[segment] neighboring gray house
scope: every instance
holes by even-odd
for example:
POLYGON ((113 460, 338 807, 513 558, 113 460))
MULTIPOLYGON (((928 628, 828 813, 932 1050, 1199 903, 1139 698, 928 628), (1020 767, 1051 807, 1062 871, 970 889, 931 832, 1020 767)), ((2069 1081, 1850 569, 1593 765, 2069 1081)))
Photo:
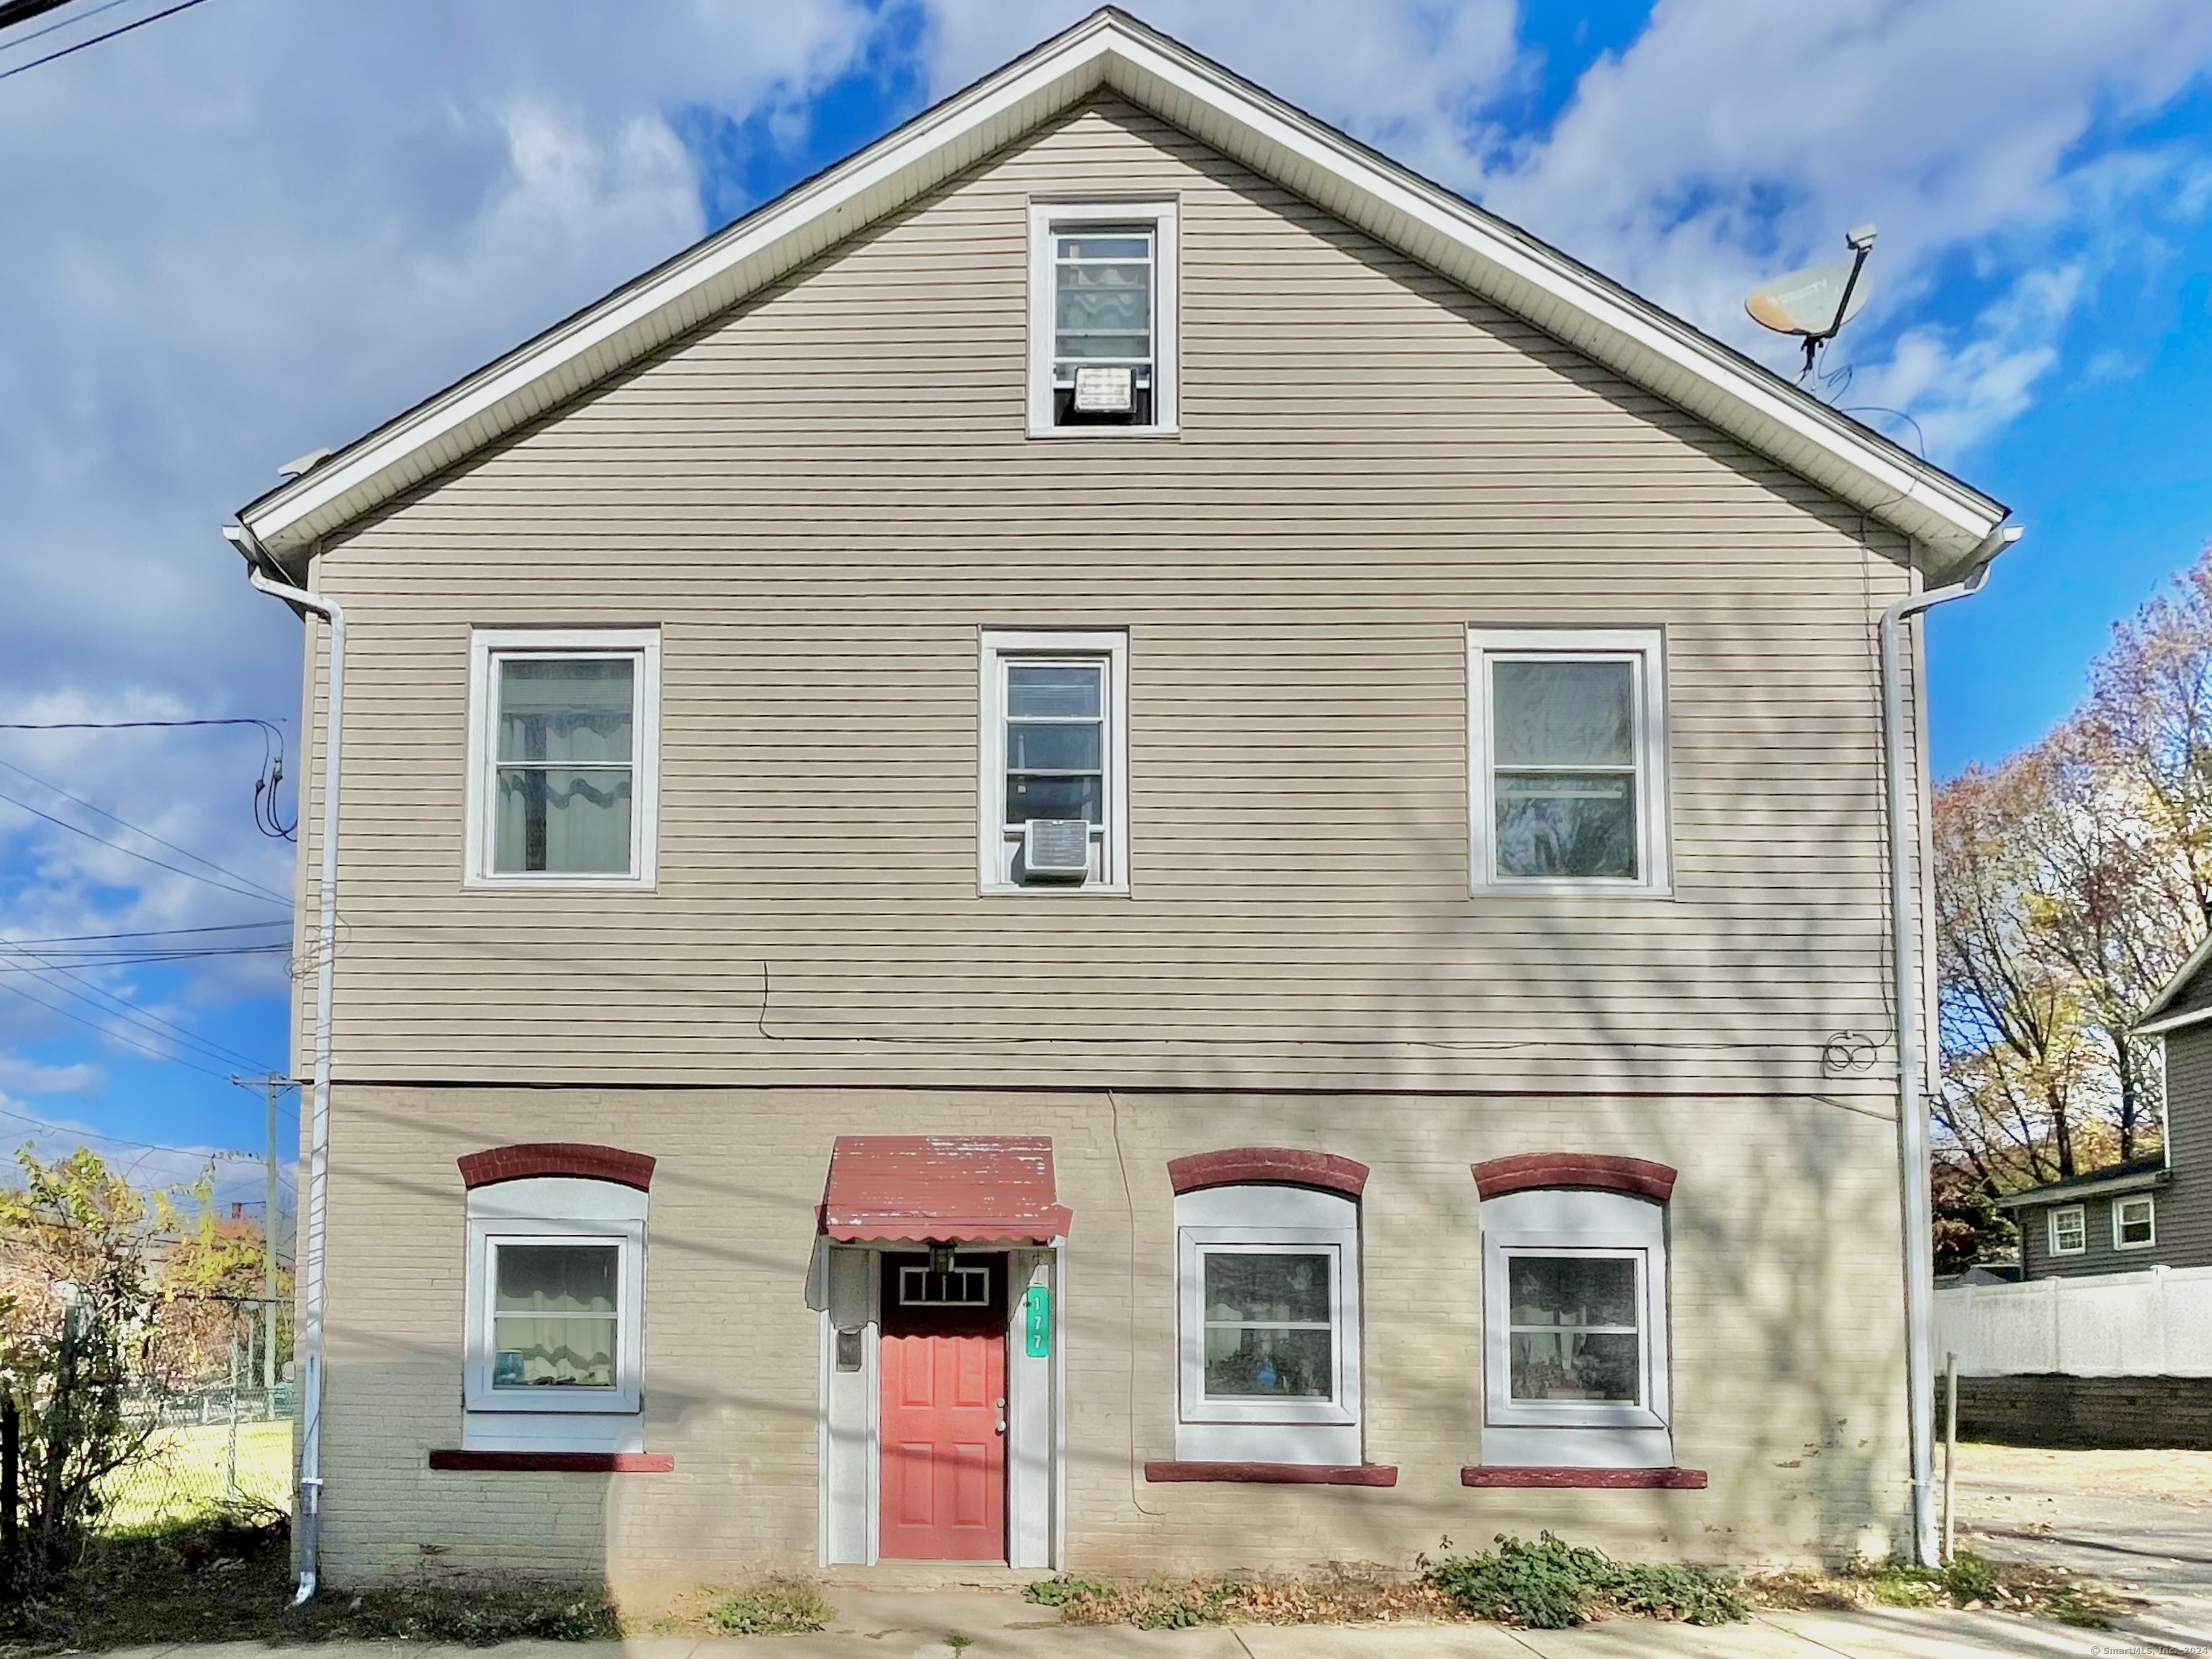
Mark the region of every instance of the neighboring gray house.
POLYGON ((2027 1279, 2138 1271, 2152 1267, 2212 1267, 2212 939, 2206 940, 2149 1006, 2136 1030, 2162 1039, 2167 1101, 2162 1149, 2097 1171, 2006 1196, 1999 1206, 2013 1212, 2021 1227, 2023 1278, 2027 1279))

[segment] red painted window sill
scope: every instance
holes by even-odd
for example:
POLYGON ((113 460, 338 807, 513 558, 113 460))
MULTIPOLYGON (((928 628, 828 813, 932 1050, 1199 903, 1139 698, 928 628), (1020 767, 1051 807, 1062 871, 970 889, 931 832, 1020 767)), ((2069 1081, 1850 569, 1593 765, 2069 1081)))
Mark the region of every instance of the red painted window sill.
POLYGON ((1396 1466, 1377 1465, 1333 1466, 1256 1462, 1156 1462, 1145 1464, 1145 1479, 1151 1483, 1221 1483, 1319 1485, 1379 1487, 1394 1487, 1399 1473, 1396 1466))
POLYGON ((1460 1482, 1467 1487, 1550 1488, 1649 1488, 1678 1490, 1705 1490, 1708 1485, 1706 1471, 1677 1467, 1625 1468, 1533 1466, 1490 1466, 1462 1468, 1460 1482))
POLYGON ((662 1454, 547 1451, 434 1449, 428 1453, 428 1467, 433 1470, 493 1472, 641 1473, 666 1473, 674 1470, 673 1455, 662 1454))

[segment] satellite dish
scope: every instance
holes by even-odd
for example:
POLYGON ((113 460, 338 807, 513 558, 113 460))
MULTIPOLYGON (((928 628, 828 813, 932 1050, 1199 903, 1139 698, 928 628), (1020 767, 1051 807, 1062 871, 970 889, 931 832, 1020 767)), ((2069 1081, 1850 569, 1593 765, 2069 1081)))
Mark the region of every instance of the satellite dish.
POLYGON ((1863 281, 1855 282, 1857 261, 1809 267, 1772 280, 1753 290, 1746 301, 1746 309, 1753 319, 1772 331, 1808 336, 1829 334, 1859 313, 1868 299, 1871 285, 1863 281))
POLYGON ((1845 239, 1854 255, 1851 261, 1804 268, 1765 283, 1752 291, 1745 301, 1747 313, 1763 326, 1778 332, 1799 336, 1805 339, 1806 373, 1809 374, 1818 350, 1862 310, 1871 291, 1863 270, 1877 233, 1873 225, 1855 228, 1845 239))

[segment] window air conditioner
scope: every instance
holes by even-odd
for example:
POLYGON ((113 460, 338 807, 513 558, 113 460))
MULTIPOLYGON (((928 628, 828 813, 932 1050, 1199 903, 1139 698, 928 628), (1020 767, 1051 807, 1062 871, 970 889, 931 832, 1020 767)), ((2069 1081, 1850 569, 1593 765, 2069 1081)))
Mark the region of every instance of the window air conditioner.
POLYGON ((1080 367, 1075 370, 1073 406, 1077 412, 1090 414, 1127 414, 1133 410, 1134 375, 1131 368, 1124 367, 1080 367))
POLYGON ((1023 867, 1025 879, 1079 882, 1086 878, 1090 870, 1090 825, 1084 819, 1029 819, 1024 825, 1023 867))

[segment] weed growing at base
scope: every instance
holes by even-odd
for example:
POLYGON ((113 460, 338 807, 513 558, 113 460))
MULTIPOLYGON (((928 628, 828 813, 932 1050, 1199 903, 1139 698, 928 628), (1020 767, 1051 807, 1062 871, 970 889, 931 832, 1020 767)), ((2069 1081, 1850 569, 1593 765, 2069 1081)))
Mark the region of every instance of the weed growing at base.
POLYGON ((1744 1620, 1750 1616, 1751 1601, 1735 1577, 1701 1566, 1620 1563, 1592 1548, 1569 1546, 1547 1531, 1533 1544, 1501 1534, 1493 1550, 1478 1556, 1448 1558, 1429 1569, 1428 1579, 1467 1612, 1480 1617, 1541 1629, 1565 1628, 1613 1615, 1630 1614, 1704 1626, 1744 1620))
POLYGON ((813 1587, 798 1580, 771 1580, 732 1595, 708 1610, 706 1621, 719 1632, 744 1636, 812 1633, 824 1629, 833 1611, 813 1587))

